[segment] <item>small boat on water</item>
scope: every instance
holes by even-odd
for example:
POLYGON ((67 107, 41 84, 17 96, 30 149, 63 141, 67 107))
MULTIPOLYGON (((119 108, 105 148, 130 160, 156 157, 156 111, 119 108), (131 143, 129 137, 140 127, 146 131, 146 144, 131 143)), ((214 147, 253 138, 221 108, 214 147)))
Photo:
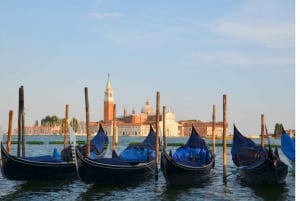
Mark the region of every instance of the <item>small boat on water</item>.
MULTIPOLYGON (((1 157, 2 161, 1 170, 3 176, 8 179, 13 180, 31 180, 62 179, 77 178, 76 170, 75 153, 75 148, 76 142, 75 135, 71 141, 71 145, 64 150, 62 150, 61 155, 55 148, 52 155, 47 155, 27 157, 19 157, 9 154, 1 141, 1 157)), ((108 138, 102 128, 100 126, 98 133, 91 141, 92 146, 90 151, 94 153, 94 157, 102 157, 106 150, 106 146, 104 145, 108 143, 108 138)), ((85 152, 86 148, 82 147, 81 152, 85 152)), ((73 131, 70 126, 70 131, 73 131)), ((74 135, 74 132, 69 134, 74 135)))
POLYGON ((281 137, 281 149, 284 154, 288 159, 290 163, 293 167, 295 170, 295 137, 290 136, 289 134, 284 131, 284 128, 281 137))
POLYGON ((87 157, 80 152, 79 147, 76 150, 77 159, 78 165, 78 173, 81 180, 86 183, 111 184, 118 184, 123 183, 138 182, 148 178, 154 175, 155 165, 155 144, 156 134, 150 124, 150 129, 148 135, 141 144, 132 144, 130 145, 118 155, 114 149, 112 152, 112 158, 93 158, 87 157))
POLYGON ((235 165, 239 168, 239 175, 242 181, 251 184, 275 184, 284 183, 286 177, 288 173, 288 166, 283 162, 280 159, 277 148, 273 151, 269 142, 269 147, 267 148, 257 144, 252 140, 247 138, 241 134, 234 124, 234 134, 231 152, 233 161, 235 165))
POLYGON ((215 161, 215 157, 213 153, 209 150, 207 145, 204 139, 203 140, 192 125, 192 130, 189 138, 186 144, 176 149, 175 153, 173 155, 170 151, 169 155, 164 148, 162 151, 161 156, 161 169, 166 180, 168 184, 173 185, 179 185, 200 184, 204 182, 211 176, 211 172, 214 167, 215 161))

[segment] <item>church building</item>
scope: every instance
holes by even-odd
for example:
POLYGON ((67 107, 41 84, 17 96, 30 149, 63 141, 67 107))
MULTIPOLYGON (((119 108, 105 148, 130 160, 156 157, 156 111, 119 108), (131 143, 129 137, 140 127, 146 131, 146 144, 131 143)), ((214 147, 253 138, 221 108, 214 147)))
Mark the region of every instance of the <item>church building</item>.
MULTIPOLYGON (((116 132, 118 136, 147 136, 151 124, 155 129, 156 121, 156 116, 155 111, 147 99, 139 114, 133 108, 131 114, 128 113, 127 108, 124 108, 123 114, 119 116, 116 115, 116 132)), ((112 135, 113 121, 113 117, 114 97, 114 93, 109 74, 104 94, 104 108, 103 121, 102 125, 104 129, 108 135, 112 135)), ((166 119, 166 136, 179 136, 178 129, 178 124, 175 118, 174 113, 169 110, 167 110, 165 115, 166 119)), ((162 118, 162 114, 160 114, 160 120, 159 125, 160 129, 160 133, 162 133, 162 124, 163 126, 162 118)))

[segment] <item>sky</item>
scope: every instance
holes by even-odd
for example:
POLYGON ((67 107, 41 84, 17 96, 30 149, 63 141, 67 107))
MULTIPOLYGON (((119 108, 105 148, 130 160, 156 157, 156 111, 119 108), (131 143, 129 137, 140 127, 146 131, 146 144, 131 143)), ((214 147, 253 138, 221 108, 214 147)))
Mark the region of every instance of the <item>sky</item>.
POLYGON ((232 133, 234 123, 243 134, 260 134, 261 114, 264 114, 268 132, 273 133, 276 123, 282 123, 285 129, 295 129, 295 2, 291 0, 232 0, 224 1, 214 0, 210 1, 198 0, 184 1, 174 0, 170 1, 110 0, 63 0, 27 1, 5 0, 0 2, 0 69, 0 125, 5 132, 7 130, 9 109, 14 111, 13 127, 17 127, 18 102, 19 87, 24 85, 25 103, 25 125, 31 125, 49 115, 55 115, 64 119, 65 104, 69 104, 69 116, 85 121, 85 110, 84 87, 88 88, 91 121, 103 120, 103 105, 105 85, 110 74, 118 116, 122 115, 125 107, 129 111, 135 109, 138 113, 148 100, 154 109, 156 106, 156 92, 160 92, 160 104, 174 112, 177 120, 195 119, 207 122, 212 120, 213 105, 216 105, 216 121, 223 121, 223 95, 227 96, 227 107, 228 131, 232 133))

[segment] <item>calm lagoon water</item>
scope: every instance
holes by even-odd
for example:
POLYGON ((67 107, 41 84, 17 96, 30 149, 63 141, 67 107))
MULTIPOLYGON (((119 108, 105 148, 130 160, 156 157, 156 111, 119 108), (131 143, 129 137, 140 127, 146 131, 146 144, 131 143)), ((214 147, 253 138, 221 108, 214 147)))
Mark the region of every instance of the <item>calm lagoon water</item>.
MULTIPOLYGON (((280 201, 295 200, 295 175, 291 173, 288 174, 285 184, 268 186, 249 186, 240 182, 236 174, 236 168, 231 159, 230 151, 231 147, 227 147, 227 178, 223 180, 223 166, 222 157, 223 151, 222 147, 216 147, 216 165, 213 176, 205 183, 200 186, 170 187, 166 183, 161 171, 159 171, 159 176, 157 181, 154 177, 148 180, 133 184, 127 185, 110 186, 104 185, 87 185, 78 179, 61 181, 46 181, 38 182, 16 181, 6 180, 0 173, 0 200, 5 201, 12 200, 16 201, 20 200, 68 200, 72 201, 101 200, 120 200, 124 201, 139 200, 166 200, 182 200, 186 201, 191 200, 245 200, 249 201, 254 200, 261 200, 280 201)), ((43 154, 52 154, 53 148, 55 147, 61 150, 64 145, 50 145, 48 141, 63 141, 63 136, 26 136, 26 141, 43 141, 44 145, 32 145, 26 144, 26 156, 31 156, 43 154)), ((139 142, 144 138, 120 137, 119 140, 118 150, 123 150, 129 142, 139 142)), ((185 142, 187 138, 167 138, 167 142, 185 142)), ((282 160, 288 164, 287 160, 279 148, 279 153, 282 160)), ((271 139, 271 144, 280 144, 280 140, 276 139, 271 139)), ((16 154, 16 149, 17 145, 12 144, 12 154, 16 154)), ((109 157, 111 153, 109 146, 106 156, 109 157)), ((85 137, 77 137, 77 140, 85 140, 85 137)), ((178 147, 167 147, 167 150, 175 149, 178 147)), ((2 141, 6 142, 6 135, 2 141)), ((212 143, 208 139, 206 143, 212 143)))

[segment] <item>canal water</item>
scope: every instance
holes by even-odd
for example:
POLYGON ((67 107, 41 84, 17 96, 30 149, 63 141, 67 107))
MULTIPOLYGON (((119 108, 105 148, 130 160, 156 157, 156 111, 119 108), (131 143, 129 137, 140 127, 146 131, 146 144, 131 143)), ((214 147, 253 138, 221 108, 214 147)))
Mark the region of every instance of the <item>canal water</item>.
MULTIPOLYGON (((240 181, 236 173, 236 168, 231 159, 230 151, 231 147, 227 146, 227 177, 223 179, 223 164, 222 159, 223 151, 222 147, 216 146, 216 164, 213 176, 207 182, 197 186, 171 187, 167 185, 161 171, 159 169, 159 176, 157 181, 154 177, 148 180, 128 185, 87 185, 78 179, 73 180, 55 181, 38 181, 40 182, 15 181, 7 180, 0 173, 0 201, 17 201, 26 200, 40 201, 53 200, 76 201, 99 200, 120 200, 124 201, 139 200, 151 200, 155 201, 160 200, 179 200, 187 201, 192 200, 218 200, 222 201, 241 200, 253 201, 259 200, 280 201, 295 200, 295 175, 290 172, 286 178, 286 182, 281 185, 276 185, 252 186, 246 185, 240 181)), ((35 156, 43 154, 51 154, 54 147, 61 150, 63 145, 59 144, 50 144, 51 141, 63 141, 63 136, 26 136, 26 141, 44 141, 43 145, 36 145, 26 144, 26 156, 35 156)), ((119 137, 118 151, 123 150, 129 142, 141 142, 144 138, 132 137, 119 137)), ((167 138, 167 143, 184 143, 187 138, 167 138)), ((282 160, 287 164, 289 163, 279 148, 279 153, 282 160)), ((280 139, 271 139, 271 144, 280 144, 280 139)), ((17 144, 12 144, 12 154, 16 154, 16 150, 17 144)), ((173 150, 178 147, 168 146, 166 150, 173 150)), ((109 157, 111 154, 109 146, 106 156, 109 157)), ((77 140, 85 140, 85 137, 77 137, 77 140)), ((6 136, 3 136, 3 142, 6 142, 6 136)), ((207 143, 211 143, 211 140, 206 140, 207 143)), ((230 139, 227 143, 231 143, 230 139)), ((13 139, 16 140, 16 135, 13 139)), ((222 143, 218 140, 217 143, 222 143)))

